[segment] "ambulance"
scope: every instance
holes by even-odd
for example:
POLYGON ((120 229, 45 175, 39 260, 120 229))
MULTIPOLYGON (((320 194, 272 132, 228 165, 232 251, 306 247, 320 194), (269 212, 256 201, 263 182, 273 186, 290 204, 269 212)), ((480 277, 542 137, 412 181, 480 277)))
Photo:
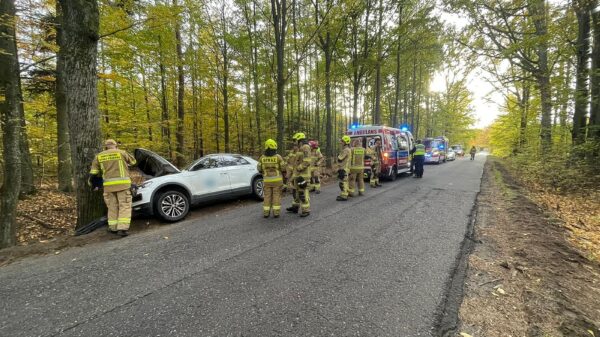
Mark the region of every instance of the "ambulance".
MULTIPOLYGON (((412 134, 408 131, 404 131, 399 129, 378 125, 352 125, 346 133, 352 140, 357 139, 361 139, 363 147, 367 148, 373 146, 377 139, 381 140, 381 171, 380 178, 385 178, 389 180, 395 180, 398 175, 410 171, 411 166, 409 153, 414 144, 414 139, 412 134)), ((364 166, 365 178, 370 177, 371 169, 371 159, 366 156, 364 166)))
POLYGON ((442 136, 434 138, 426 138, 423 140, 423 144, 425 147, 425 163, 431 163, 440 164, 446 162, 447 158, 446 153, 448 147, 449 141, 447 137, 442 136))

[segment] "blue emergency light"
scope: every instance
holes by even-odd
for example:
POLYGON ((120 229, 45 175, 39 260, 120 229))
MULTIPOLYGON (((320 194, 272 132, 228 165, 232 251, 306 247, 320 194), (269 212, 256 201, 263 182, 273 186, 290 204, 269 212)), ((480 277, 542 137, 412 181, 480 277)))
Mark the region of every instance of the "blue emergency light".
POLYGON ((353 129, 355 129, 359 127, 360 125, 358 123, 355 123, 351 124, 350 128, 353 129))
POLYGON ((410 129, 409 125, 407 124, 403 124, 400 126, 400 130, 404 132, 409 131, 410 129))

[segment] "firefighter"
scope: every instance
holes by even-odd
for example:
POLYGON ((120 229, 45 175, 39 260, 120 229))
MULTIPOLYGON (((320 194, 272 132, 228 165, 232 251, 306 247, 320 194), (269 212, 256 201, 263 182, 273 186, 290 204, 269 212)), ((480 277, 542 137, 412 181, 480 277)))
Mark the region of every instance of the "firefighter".
POLYGON ((349 194, 349 181, 348 181, 350 169, 350 163, 352 155, 352 151, 350 147, 351 138, 345 134, 340 141, 342 145, 342 149, 337 159, 339 167, 338 170, 338 176, 339 186, 341 191, 339 196, 335 199, 338 201, 347 201, 349 194))
POLYGON ((294 159, 298 146, 296 142, 292 145, 292 148, 288 153, 284 159, 285 162, 287 166, 286 167, 284 178, 284 182, 283 189, 285 191, 290 190, 293 196, 294 193, 293 186, 292 180, 291 182, 291 177, 293 173, 294 163, 294 159))
POLYGON ((475 158, 476 153, 477 151, 475 146, 472 146, 471 150, 470 148, 470 156, 471 156, 470 160, 474 160, 475 158))
POLYGON ((358 185, 358 195, 360 196, 364 195, 365 190, 364 181, 364 162, 365 150, 362 144, 362 140, 359 138, 354 140, 352 150, 352 154, 350 171, 349 180, 349 195, 352 196, 354 195, 356 185, 358 185))
POLYGON ((272 139, 268 139, 265 143, 265 153, 258 159, 257 169, 263 175, 264 189, 263 214, 265 218, 269 218, 272 209, 274 218, 278 218, 280 216, 281 204, 281 196, 283 181, 283 177, 282 173, 285 168, 285 163, 282 157, 276 153, 277 147, 277 143, 272 139))
POLYGON ((108 138, 105 143, 106 150, 97 154, 92 163, 90 171, 90 181, 101 177, 103 181, 103 195, 108 211, 108 223, 109 231, 117 234, 121 236, 127 236, 131 220, 131 207, 132 201, 131 184, 131 180, 128 167, 136 164, 135 158, 125 151, 118 149, 116 141, 108 138))
POLYGON ((295 191, 294 200, 291 207, 285 209, 289 212, 298 213, 302 217, 307 217, 310 213, 310 199, 308 185, 310 180, 311 150, 305 135, 304 133, 299 132, 294 135, 293 138, 298 145, 296 154, 293 158, 294 162, 294 170, 291 179, 293 182, 295 191))
POLYGON ((312 162, 311 167, 311 171, 310 190, 315 192, 316 194, 320 194, 321 190, 320 177, 320 168, 323 162, 324 158, 322 154, 318 145, 318 141, 314 140, 307 142, 311 148, 311 158, 312 162))
POLYGON ((414 170, 415 178, 422 178, 423 176, 424 171, 425 151, 425 145, 423 145, 421 140, 417 140, 417 144, 415 146, 411 151, 413 158, 414 165, 415 169, 414 170))
POLYGON ((367 154, 371 159, 371 169, 370 182, 370 186, 374 188, 382 186, 379 181, 379 177, 381 168, 381 140, 376 137, 374 145, 367 150, 367 154))

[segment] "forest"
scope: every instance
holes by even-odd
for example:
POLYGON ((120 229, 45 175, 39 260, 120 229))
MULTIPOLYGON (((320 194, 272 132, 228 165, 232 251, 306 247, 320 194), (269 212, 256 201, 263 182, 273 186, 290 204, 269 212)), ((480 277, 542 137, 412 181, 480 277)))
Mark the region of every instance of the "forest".
POLYGON ((0 107, 3 149, 1 157, 0 248, 15 245, 18 198, 48 187, 76 195, 78 228, 105 212, 101 197, 86 185, 90 164, 106 138, 114 138, 128 152, 139 146, 157 152, 180 167, 208 153, 233 152, 259 156, 267 137, 277 140, 281 154, 290 146, 293 133, 301 131, 319 142, 329 166, 338 149, 338 138, 353 124, 381 124, 409 128, 416 138, 445 135, 453 143, 490 148, 496 156, 510 157, 522 174, 557 189, 594 188, 600 179, 600 71, 600 15, 597 1, 501 0, 235 0, 196 1, 192 0, 0 0, 0 107), (502 97, 501 114, 490 127, 475 130, 474 97, 468 82, 475 76, 488 80, 502 97), (443 78, 443 89, 432 91, 431 84, 435 77, 443 78))

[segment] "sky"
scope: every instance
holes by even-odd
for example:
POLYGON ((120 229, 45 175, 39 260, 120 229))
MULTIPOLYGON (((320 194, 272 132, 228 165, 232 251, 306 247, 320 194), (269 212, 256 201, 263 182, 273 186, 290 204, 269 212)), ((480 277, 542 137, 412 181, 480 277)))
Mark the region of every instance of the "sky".
MULTIPOLYGON (((502 94, 496 91, 493 87, 486 79, 486 73, 480 69, 476 69, 468 78, 468 89, 472 92, 474 100, 472 104, 476 121, 473 125, 474 128, 483 128, 488 126, 502 113, 501 108, 503 102, 503 98, 502 94)), ((455 14, 442 11, 440 16, 446 25, 451 25, 460 28, 467 24, 467 20, 455 14)), ((431 89, 435 91, 440 91, 444 89, 444 82, 443 73, 439 73, 434 76, 431 85, 431 89)))

